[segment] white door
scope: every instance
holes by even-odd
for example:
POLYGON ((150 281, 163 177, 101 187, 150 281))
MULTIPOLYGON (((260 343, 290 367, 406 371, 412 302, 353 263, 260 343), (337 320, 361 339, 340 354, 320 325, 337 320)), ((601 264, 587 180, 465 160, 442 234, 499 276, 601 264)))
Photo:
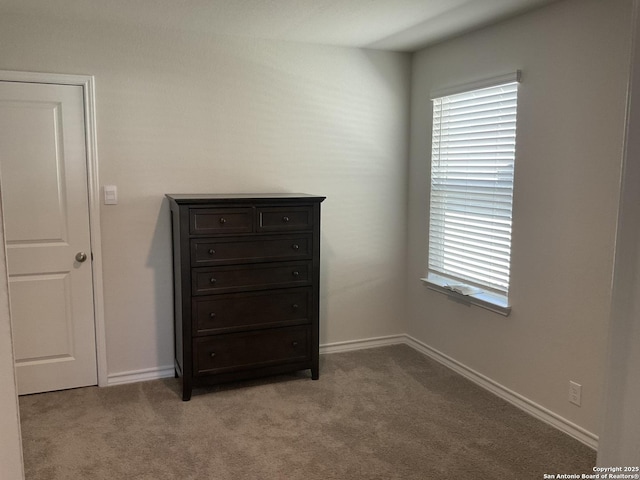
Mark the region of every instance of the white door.
POLYGON ((97 384, 96 350, 90 240, 83 86, 0 81, 0 186, 3 202, 9 278, 9 292, 12 316, 13 335, 19 395, 97 384))

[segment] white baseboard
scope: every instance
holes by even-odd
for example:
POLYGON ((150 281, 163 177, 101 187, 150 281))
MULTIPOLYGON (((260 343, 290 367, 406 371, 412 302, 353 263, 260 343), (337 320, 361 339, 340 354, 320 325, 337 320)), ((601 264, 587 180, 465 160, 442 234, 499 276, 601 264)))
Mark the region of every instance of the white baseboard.
MULTIPOLYGON (((381 337, 362 340, 348 341, 322 345, 320 347, 320 354, 343 352, 406 343, 406 335, 392 335, 394 336, 381 337)), ((174 366, 159 367, 109 374, 107 378, 107 386, 111 386, 170 377, 174 376, 174 366)))
MULTIPOLYGON (((362 340, 348 341, 322 345, 320 347, 320 354, 343 352, 406 343, 406 335, 395 335, 393 336, 381 337, 362 340)), ((109 374, 107 378, 107 386, 117 385, 170 377, 174 376, 174 366, 159 367, 109 374)))
MULTIPOLYGON (((394 336, 380 337, 362 340, 348 341, 322 345, 320 347, 320 354, 343 352, 406 343, 406 335, 392 335, 394 336)), ((159 367, 109 374, 107 378, 107 386, 117 385, 170 377, 174 376, 174 366, 159 367)))
POLYGON ((371 338, 367 339, 338 342, 320 345, 320 354, 326 354, 344 352, 359 350, 406 343, 406 335, 402 334, 388 336, 371 338))
POLYGON ((562 432, 576 439, 591 448, 597 451, 598 443, 598 436, 594 434, 527 398, 517 393, 450 357, 408 335, 401 334, 383 337, 326 344, 320 346, 320 354, 327 354, 379 347, 398 344, 406 344, 419 352, 440 363, 492 393, 517 407, 536 418, 552 426, 562 432))
MULTIPOLYGON (((445 366, 536 418, 571 436, 591 448, 597 450, 598 444, 598 436, 579 426, 518 393, 513 391, 493 380, 450 357, 408 335, 400 334, 366 339, 324 344, 320 346, 320 354, 328 354, 401 344, 405 344, 445 366)), ((161 367, 125 372, 114 373, 108 376, 108 386, 172 377, 174 373, 174 366, 161 367)))
POLYGON ((174 376, 174 366, 164 366, 162 367, 158 367, 132 371, 124 372, 120 372, 108 375, 107 386, 117 385, 165 378, 174 376))
POLYGON ((578 440, 594 450, 598 449, 598 436, 577 425, 520 394, 513 391, 493 380, 435 349, 407 335, 404 342, 409 346, 456 372, 499 397, 519 408, 527 413, 578 440))

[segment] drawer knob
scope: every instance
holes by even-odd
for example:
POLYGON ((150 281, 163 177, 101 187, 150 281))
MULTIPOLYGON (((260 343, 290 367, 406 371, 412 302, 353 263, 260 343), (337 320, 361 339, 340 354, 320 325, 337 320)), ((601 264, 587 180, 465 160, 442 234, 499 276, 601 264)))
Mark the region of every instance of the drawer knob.
POLYGON ((211 284, 215 284, 216 283, 216 279, 214 278, 210 278, 210 282, 211 284))
POLYGON ((299 272, 297 271, 293 271, 292 274, 294 277, 298 277, 299 276, 299 272))
POLYGON ((222 217, 220 217, 219 222, 221 224, 225 224, 227 222, 226 218, 222 217))
POLYGON ((214 319, 216 317, 216 313, 212 312, 211 312, 209 316, 210 316, 211 319, 214 319))
POLYGON ((293 347, 295 348, 298 344, 298 342, 297 341, 293 341, 292 344, 293 347))
POLYGON ((293 244, 292 247, 292 249, 297 251, 300 248, 298 244, 293 244))
POLYGON ((213 255, 215 254, 215 250, 213 249, 209 249, 208 251, 209 255, 213 255))
POLYGON ((299 307, 299 305, 294 303, 292 306, 293 311, 294 310, 297 310, 299 307))
POLYGON ((290 220, 291 219, 287 216, 283 216, 282 219, 282 220, 284 223, 288 223, 290 220))
POLYGON ((210 355, 211 358, 213 358, 217 355, 216 354, 215 352, 211 352, 210 355))

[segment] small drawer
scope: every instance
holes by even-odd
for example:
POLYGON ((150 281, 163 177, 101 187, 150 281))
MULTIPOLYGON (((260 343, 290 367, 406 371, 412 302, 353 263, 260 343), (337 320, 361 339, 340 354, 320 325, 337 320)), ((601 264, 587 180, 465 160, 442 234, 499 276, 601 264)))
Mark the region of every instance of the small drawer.
POLYGON ((303 230, 312 230, 313 226, 313 210, 311 206, 304 206, 300 207, 262 207, 257 210, 258 220, 257 231, 280 231, 303 230))
POLYGON ((312 292, 310 288, 300 288, 258 292, 227 294, 194 298, 192 311, 193 319, 193 331, 198 335, 226 333, 234 331, 310 323, 309 314, 311 307, 312 292))
POLYGON ((309 233, 305 235, 286 235, 252 238, 245 237, 208 239, 195 239, 191 241, 191 266, 204 266, 208 265, 246 263, 292 260, 310 258, 312 253, 312 237, 309 233))
POLYGON ((224 234, 251 233, 253 230, 253 208, 228 208, 200 209, 192 208, 190 211, 190 234, 224 234))
POLYGON ((277 263, 214 267, 192 269, 192 290, 194 295, 202 295, 218 293, 229 293, 246 290, 257 290, 275 287, 293 287, 311 284, 311 275, 312 269, 311 262, 284 262, 277 263))
POLYGON ((194 369, 196 375, 216 374, 254 368, 265 367, 273 365, 310 361, 311 354, 310 341, 310 327, 306 326, 270 329, 258 331, 194 338, 194 369))

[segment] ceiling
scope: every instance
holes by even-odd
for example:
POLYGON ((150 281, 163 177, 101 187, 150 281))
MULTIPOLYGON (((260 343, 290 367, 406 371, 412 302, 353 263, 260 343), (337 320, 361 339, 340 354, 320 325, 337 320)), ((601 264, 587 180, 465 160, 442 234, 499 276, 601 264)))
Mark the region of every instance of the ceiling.
POLYGON ((437 42, 525 12, 558 0, 54 0, 0 0, 0 15, 9 14, 45 15, 79 21, 98 21, 215 34, 400 51, 413 51, 437 42))

